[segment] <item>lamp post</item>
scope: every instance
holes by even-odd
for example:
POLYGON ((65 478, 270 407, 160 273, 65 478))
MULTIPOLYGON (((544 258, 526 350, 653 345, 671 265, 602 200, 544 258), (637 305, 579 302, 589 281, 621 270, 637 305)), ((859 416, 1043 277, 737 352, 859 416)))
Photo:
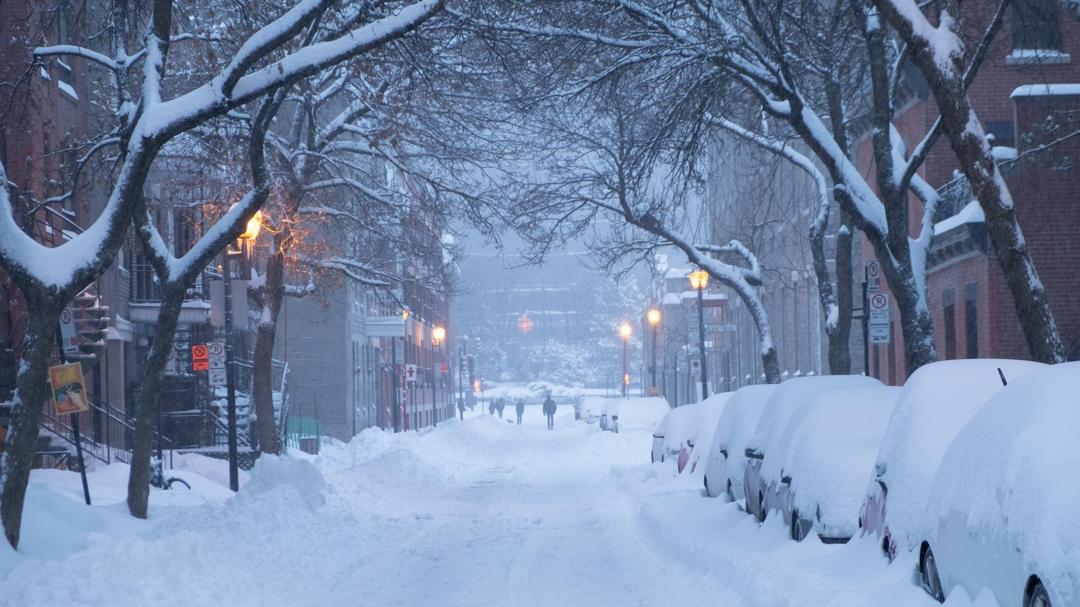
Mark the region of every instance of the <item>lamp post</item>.
POLYGON ((703 302, 703 292, 707 285, 709 277, 708 273, 700 269, 690 273, 689 277, 692 287, 697 291, 698 309, 699 331, 699 342, 701 362, 700 366, 702 397, 703 400, 708 397, 707 368, 707 364, 704 329, 703 302))
POLYGON ((436 425, 439 420, 439 414, 437 404, 437 394, 438 374, 436 371, 436 366, 439 362, 436 355, 437 350, 445 339, 446 335, 446 331, 444 327, 437 325, 432 328, 432 341, 433 345, 431 363, 432 375, 431 379, 432 383, 432 409, 433 421, 432 425, 436 425))
POLYGON ((658 394, 656 360, 656 353, 658 337, 658 327, 661 320, 661 313, 658 309, 652 308, 647 311, 646 317, 648 322, 652 329, 651 368, 651 383, 650 396, 655 396, 658 394))
POLYGON ((245 231, 239 236, 240 246, 239 250, 234 251, 227 244, 223 255, 222 266, 223 274, 224 306, 225 358, 227 413, 227 433, 230 489, 235 492, 239 490, 239 477, 236 400, 235 387, 234 356, 232 334, 233 332, 231 258, 243 255, 249 243, 256 239, 261 229, 261 212, 257 212, 247 223, 245 231))
POLYGON ((622 397, 628 398, 628 389, 629 379, 627 354, 628 356, 628 343, 632 335, 632 327, 629 323, 624 321, 619 328, 619 334, 623 341, 622 370, 623 370, 622 379, 622 397))

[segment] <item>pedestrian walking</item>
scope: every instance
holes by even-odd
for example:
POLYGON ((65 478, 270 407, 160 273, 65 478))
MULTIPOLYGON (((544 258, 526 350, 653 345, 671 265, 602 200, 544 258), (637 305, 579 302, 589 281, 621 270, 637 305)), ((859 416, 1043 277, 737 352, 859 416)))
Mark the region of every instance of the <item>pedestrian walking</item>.
POLYGON ((491 415, 495 415, 496 409, 496 405, 494 400, 493 400, 491 401, 490 401, 488 406, 489 414, 491 415))
POLYGON ((524 399, 518 398, 515 405, 515 409, 517 421, 517 425, 522 425, 522 420, 525 407, 524 399))
POLYGON ((464 419, 465 406, 464 399, 459 398, 457 403, 457 407, 459 411, 459 415, 462 422, 464 419))
POLYGON ((554 426, 553 418, 556 411, 556 405, 549 392, 548 393, 543 404, 543 412, 547 419, 547 426, 548 430, 553 430, 553 424, 554 426))
POLYGON ((502 419, 503 417, 503 413, 505 406, 505 398, 499 398, 496 402, 496 406, 499 418, 502 419))

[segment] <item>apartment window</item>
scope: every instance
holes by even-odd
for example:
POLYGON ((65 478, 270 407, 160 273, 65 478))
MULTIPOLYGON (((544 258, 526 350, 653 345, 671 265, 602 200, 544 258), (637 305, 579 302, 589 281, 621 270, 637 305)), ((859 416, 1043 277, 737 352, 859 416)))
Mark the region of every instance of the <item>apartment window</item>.
POLYGON ((1014 4, 1013 49, 1059 50, 1061 43, 1059 23, 1059 0, 1016 0, 1014 4))
POLYGON ((964 292, 965 308, 964 313, 966 348, 966 358, 978 358, 978 330, 977 307, 977 287, 976 283, 970 283, 965 285, 964 292))
POLYGON ((988 121, 985 126, 986 133, 992 137, 992 146, 1015 147, 1015 134, 1014 123, 1011 121, 988 121))
POLYGON ((943 291, 943 317, 945 341, 945 359, 956 359, 955 295, 954 290, 950 288, 943 291))

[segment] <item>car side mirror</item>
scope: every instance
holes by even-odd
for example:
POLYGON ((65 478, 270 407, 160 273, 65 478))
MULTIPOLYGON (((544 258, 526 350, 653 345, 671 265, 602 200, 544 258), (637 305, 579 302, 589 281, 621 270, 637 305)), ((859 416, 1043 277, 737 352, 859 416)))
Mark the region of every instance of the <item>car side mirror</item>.
POLYGON ((728 458, 728 451, 725 449, 720 449, 719 452, 723 455, 725 459, 728 458))
POLYGON ((880 478, 884 476, 886 472, 887 468, 886 464, 883 462, 879 462, 875 464, 875 474, 876 478, 880 478))

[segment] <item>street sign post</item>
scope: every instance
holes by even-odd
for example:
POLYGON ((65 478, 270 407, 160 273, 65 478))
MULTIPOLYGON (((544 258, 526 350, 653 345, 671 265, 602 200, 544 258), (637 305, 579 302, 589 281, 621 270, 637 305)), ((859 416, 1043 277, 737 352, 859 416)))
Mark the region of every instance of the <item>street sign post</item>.
POLYGON ((868 296, 868 335, 870 344, 889 344, 891 337, 891 312, 889 304, 889 295, 878 292, 868 296))
POLYGON ((78 340, 73 310, 69 305, 62 310, 59 319, 59 329, 63 347, 64 354, 72 356, 79 354, 78 340))
POLYGON ((416 383, 418 380, 418 376, 419 372, 418 365, 414 364, 405 364, 405 378, 408 383, 416 383))
POLYGON ((194 344, 191 349, 192 355, 192 370, 196 372, 203 372, 208 371, 210 366, 208 345, 204 344, 194 344))
POLYGON ((865 270, 865 276, 867 284, 867 291, 870 293, 876 293, 880 292, 880 263, 876 260, 871 260, 866 263, 865 270))

